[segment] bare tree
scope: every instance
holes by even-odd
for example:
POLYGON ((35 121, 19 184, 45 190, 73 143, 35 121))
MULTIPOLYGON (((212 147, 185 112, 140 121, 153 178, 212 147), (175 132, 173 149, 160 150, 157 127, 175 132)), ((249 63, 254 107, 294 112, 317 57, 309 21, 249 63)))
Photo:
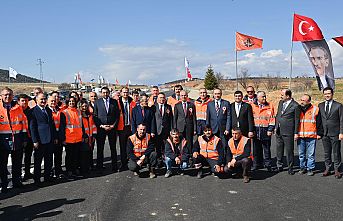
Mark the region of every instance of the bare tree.
POLYGON ((215 76, 217 80, 219 88, 225 88, 223 87, 225 82, 225 77, 222 73, 221 75, 221 72, 216 72, 216 75, 215 76))
POLYGON ((256 91, 258 91, 261 83, 261 78, 257 77, 253 77, 255 78, 252 78, 252 84, 254 87, 256 91))
POLYGON ((267 74, 264 81, 263 80, 265 88, 269 91, 276 90, 277 90, 279 85, 278 84, 280 83, 278 83, 280 79, 279 75, 278 77, 274 77, 269 74, 267 74))
POLYGON ((307 75, 304 75, 302 80, 301 78, 301 82, 304 86, 304 88, 306 91, 311 89, 314 83, 314 79, 307 77, 307 75))
POLYGON ((245 91, 248 86, 248 80, 250 76, 250 75, 247 68, 242 68, 238 77, 239 84, 244 88, 245 91))

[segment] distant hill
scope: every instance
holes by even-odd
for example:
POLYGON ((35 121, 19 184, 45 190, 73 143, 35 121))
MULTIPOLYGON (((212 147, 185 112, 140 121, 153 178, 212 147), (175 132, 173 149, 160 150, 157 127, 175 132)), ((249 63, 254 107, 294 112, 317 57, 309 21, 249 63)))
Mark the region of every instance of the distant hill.
MULTIPOLYGON (((16 78, 17 79, 11 78, 11 83, 40 83, 40 80, 38 79, 27 76, 26 75, 18 74, 16 78)), ((0 82, 7 82, 9 81, 8 77, 9 75, 9 71, 7 70, 0 69, 0 82)), ((45 83, 49 83, 50 82, 44 81, 45 83)))

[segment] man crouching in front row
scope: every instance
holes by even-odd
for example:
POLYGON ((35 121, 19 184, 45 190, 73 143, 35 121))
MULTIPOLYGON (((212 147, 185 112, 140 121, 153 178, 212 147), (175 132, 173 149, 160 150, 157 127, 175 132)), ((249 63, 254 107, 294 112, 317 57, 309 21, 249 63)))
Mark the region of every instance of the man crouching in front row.
POLYGON ((146 133, 146 124, 139 124, 136 133, 130 136, 128 140, 127 147, 129 158, 128 167, 130 171, 133 171, 135 176, 137 176, 140 174, 140 170, 143 166, 147 165, 149 169, 150 173, 150 178, 155 178, 156 176, 154 172, 154 169, 157 163, 157 154, 155 151, 155 144, 151 140, 150 134, 146 133))
POLYGON ((224 169, 226 173, 234 173, 238 174, 239 170, 243 169, 243 181, 244 183, 248 183, 250 181, 248 172, 249 173, 252 163, 251 141, 248 137, 243 136, 240 128, 233 128, 232 131, 232 138, 228 141, 227 162, 228 162, 224 169))

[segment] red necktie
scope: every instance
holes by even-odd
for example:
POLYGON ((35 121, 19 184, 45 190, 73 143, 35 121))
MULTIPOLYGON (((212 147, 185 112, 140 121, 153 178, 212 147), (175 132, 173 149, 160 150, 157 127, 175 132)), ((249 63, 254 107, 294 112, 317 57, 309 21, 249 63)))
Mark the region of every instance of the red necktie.
POLYGON ((184 112, 185 116, 187 115, 186 102, 184 102, 183 105, 184 112))
POLYGON ((162 105, 160 105, 160 111, 161 117, 163 115, 162 112, 162 105))
POLYGON ((144 118, 144 109, 142 109, 142 115, 144 118))

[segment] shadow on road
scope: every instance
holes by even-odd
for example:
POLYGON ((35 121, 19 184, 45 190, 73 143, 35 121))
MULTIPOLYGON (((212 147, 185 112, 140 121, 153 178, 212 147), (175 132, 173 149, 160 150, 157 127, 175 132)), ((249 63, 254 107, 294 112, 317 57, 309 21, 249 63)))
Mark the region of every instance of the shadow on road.
POLYGON ((38 203, 32 205, 26 206, 18 205, 14 205, 2 208, 0 208, 0 220, 3 221, 25 221, 37 219, 37 218, 52 217, 62 213, 62 211, 60 210, 55 210, 58 208, 64 205, 69 204, 73 204, 82 202, 86 199, 78 199, 68 200, 65 198, 61 199, 59 199, 38 203))

